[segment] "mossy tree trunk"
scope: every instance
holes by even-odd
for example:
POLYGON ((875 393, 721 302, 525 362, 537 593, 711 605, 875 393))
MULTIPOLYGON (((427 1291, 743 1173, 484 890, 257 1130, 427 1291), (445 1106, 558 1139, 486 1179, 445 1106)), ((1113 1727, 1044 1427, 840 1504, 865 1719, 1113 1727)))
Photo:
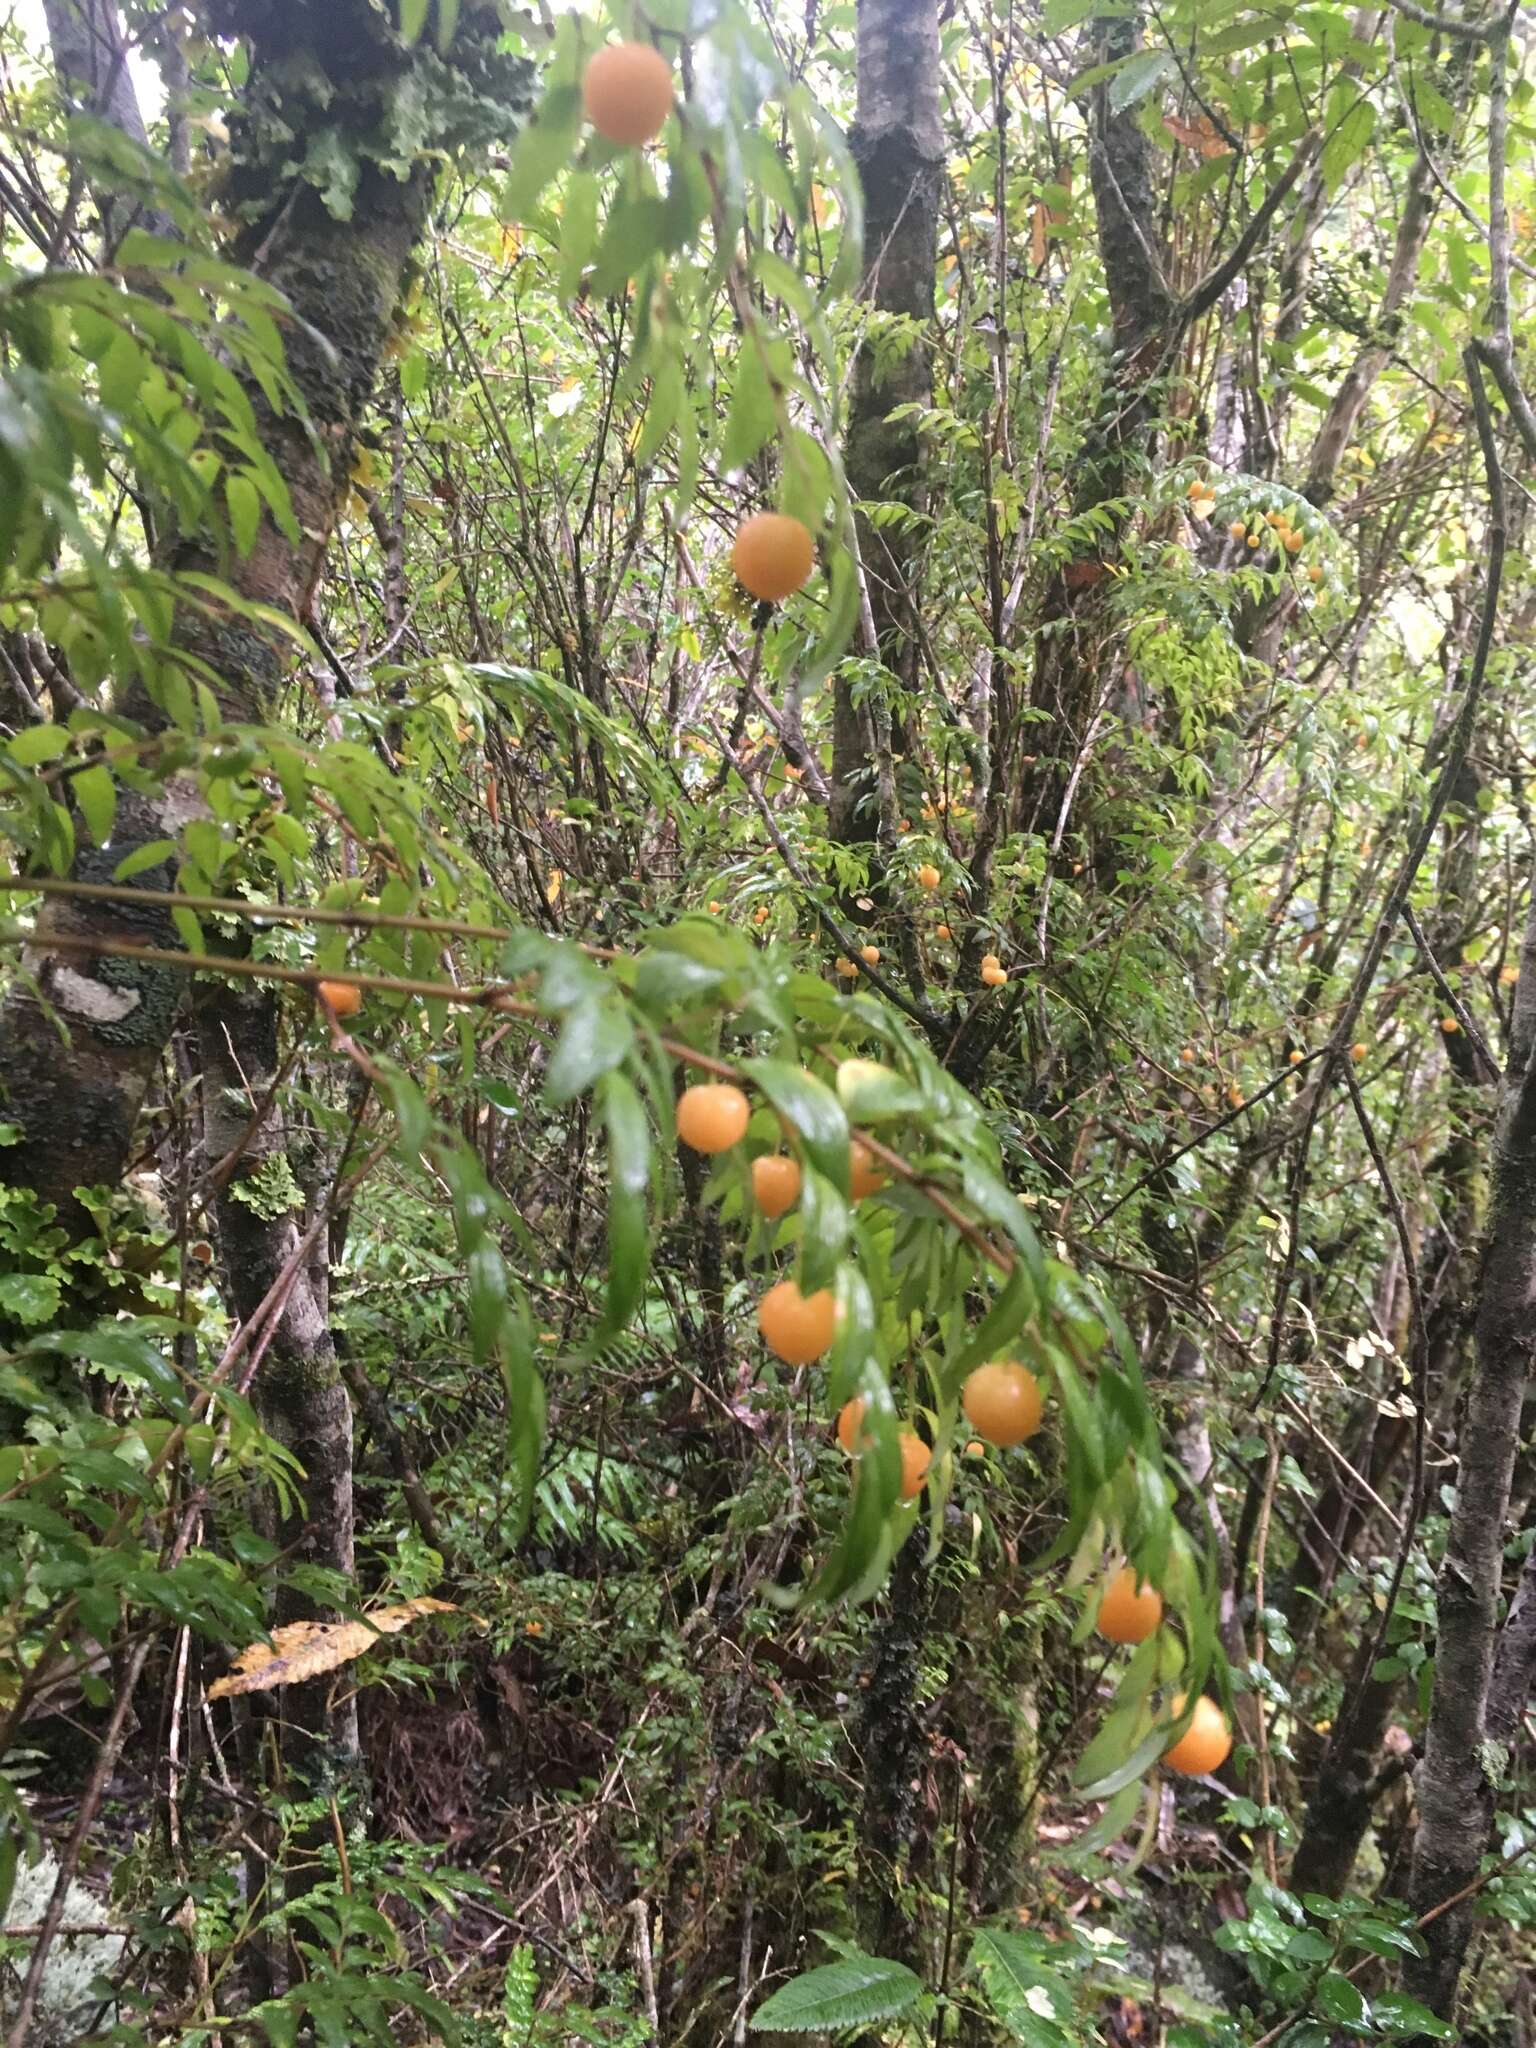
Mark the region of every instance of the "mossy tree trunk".
MULTIPOLYGON (((923 539, 921 517, 876 522, 873 508, 888 503, 920 515, 926 503, 920 428, 916 417, 890 418, 898 408, 929 405, 933 393, 929 332, 934 307, 937 221, 944 168, 937 0, 859 0, 857 15, 857 110, 851 141, 865 199, 865 270, 862 291, 871 319, 857 358, 844 452, 848 482, 857 502, 859 545, 875 645, 866 649, 904 692, 916 687, 920 652, 919 587, 923 539)), ((833 836, 846 842, 876 839, 880 819, 877 795, 881 764, 889 772, 892 760, 892 716, 884 690, 858 702, 854 686, 840 677, 834 702, 831 825, 833 836)))

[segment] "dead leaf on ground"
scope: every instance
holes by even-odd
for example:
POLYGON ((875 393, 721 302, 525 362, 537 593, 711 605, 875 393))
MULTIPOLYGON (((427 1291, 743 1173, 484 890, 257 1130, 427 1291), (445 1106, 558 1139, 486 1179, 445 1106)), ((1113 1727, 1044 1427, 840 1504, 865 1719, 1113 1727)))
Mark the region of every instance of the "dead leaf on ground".
POLYGON ((208 1701, 302 1682, 339 1667, 361 1655, 384 1635, 398 1633, 424 1614, 457 1611, 455 1604, 426 1595, 372 1613, 362 1620, 330 1623, 306 1621, 283 1625, 273 1631, 271 1644, 256 1643, 242 1652, 229 1672, 206 1689, 208 1701))

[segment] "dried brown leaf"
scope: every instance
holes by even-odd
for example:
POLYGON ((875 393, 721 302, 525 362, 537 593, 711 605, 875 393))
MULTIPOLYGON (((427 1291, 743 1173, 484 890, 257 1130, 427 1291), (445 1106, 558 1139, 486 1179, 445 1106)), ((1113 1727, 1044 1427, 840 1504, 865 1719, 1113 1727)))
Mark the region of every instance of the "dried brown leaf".
POLYGON ((454 1604, 426 1595, 372 1613, 362 1620, 343 1622, 297 1622, 274 1629, 271 1644, 255 1643, 242 1652, 229 1672, 206 1689, 208 1701, 301 1682, 337 1668, 361 1655, 383 1635, 398 1633, 424 1614, 457 1611, 454 1604))

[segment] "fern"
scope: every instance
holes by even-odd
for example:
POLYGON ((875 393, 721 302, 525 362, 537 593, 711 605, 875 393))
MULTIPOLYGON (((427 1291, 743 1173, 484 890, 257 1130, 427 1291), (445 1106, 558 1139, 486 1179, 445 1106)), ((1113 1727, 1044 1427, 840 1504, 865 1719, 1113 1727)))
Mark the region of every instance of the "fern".
POLYGON ((839 2030, 894 2016, 909 2008, 921 1994, 922 1984, 913 1972, 897 1962, 853 1952, 840 1961, 812 1969, 779 1988, 752 2016, 752 2029, 810 2033, 839 2030))
POLYGON ((525 2048, 533 2032, 538 1981, 532 1947, 521 1942, 514 1948, 508 1961, 504 1988, 501 2036, 501 2048, 525 2048))

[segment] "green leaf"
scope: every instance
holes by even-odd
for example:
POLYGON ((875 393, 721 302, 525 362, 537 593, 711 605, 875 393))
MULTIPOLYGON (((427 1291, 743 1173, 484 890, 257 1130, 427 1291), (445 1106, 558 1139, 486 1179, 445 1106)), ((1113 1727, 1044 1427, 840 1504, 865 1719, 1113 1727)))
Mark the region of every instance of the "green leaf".
POLYGON ((62 1297, 61 1282, 51 1274, 14 1273, 0 1276, 0 1310, 21 1324, 32 1325, 47 1322, 57 1313, 62 1297))
POLYGON ((116 784, 109 770, 100 763, 94 763, 72 778, 71 791, 82 815, 89 838, 97 845, 105 845, 110 838, 117 805, 116 784))
POLYGON ((225 482, 225 497, 232 535, 238 552, 242 556, 248 555, 258 533, 262 506, 261 496, 248 474, 240 471, 231 471, 225 482))
POLYGON ((894 1961, 859 1955, 812 1969, 781 1987, 752 2015, 751 2029, 809 2033, 835 2031, 892 2017, 908 2009, 921 1994, 921 1982, 911 1970, 894 1961))
POLYGON ((1058 1972, 1043 1965, 1036 1939, 1027 1935, 1003 1928, 982 1927, 975 1932, 969 1964, 980 1976, 993 2010, 1013 2039, 1029 2044, 1029 2048, 1064 2048, 1077 2036, 1064 2030, 1073 2016, 1074 2000, 1070 1986, 1063 1983, 1058 1972))
POLYGON ((431 0, 400 0, 400 33, 407 46, 412 46, 419 40, 425 25, 431 0))
POLYGON ((501 1329, 508 1293, 507 1271, 500 1249, 487 1237, 473 1247, 467 1256, 468 1316, 472 1353, 475 1363, 480 1364, 490 1357, 501 1329))
POLYGON ((846 1199, 849 1187, 850 1137, 848 1119, 833 1089, 803 1069, 773 1058, 744 1062, 743 1072, 756 1083, 776 1111, 788 1121, 812 1165, 846 1199))
POLYGON ((522 129, 514 146, 499 202, 500 217, 507 222, 521 221, 547 185, 572 159, 581 115, 580 91, 574 83, 551 87, 533 120, 522 129))
POLYGON ((1390 2034, 1422 2035, 1440 2039, 1451 2039, 1456 2031, 1452 2025, 1409 1996, 1400 1993, 1382 1992, 1372 2003, 1372 2019, 1377 2029, 1390 2034))
POLYGON ((546 1074, 545 1093, 550 1104, 559 1105, 587 1091, 597 1080, 624 1059, 633 1041, 632 1027, 621 1003, 607 995, 582 1001, 569 1012, 546 1074))
POLYGON ((1320 1978, 1314 1996, 1316 2006, 1325 2016, 1334 2022, 1363 2030, 1369 2026, 1369 2008, 1363 1994, 1348 1978, 1336 1972, 1327 1972, 1320 1978))
POLYGON ((647 1211, 651 1161, 650 1127, 639 1094, 625 1074, 610 1072, 601 1086, 609 1149, 609 1202, 608 1219, 609 1267, 603 1336, 614 1334, 628 1323, 642 1297, 647 1270, 649 1229, 647 1211))
POLYGON ((1149 94, 1167 72, 1173 68, 1174 60, 1169 50, 1159 48, 1137 51, 1120 66, 1109 88, 1108 98, 1111 111, 1117 113, 1127 110, 1149 94))

